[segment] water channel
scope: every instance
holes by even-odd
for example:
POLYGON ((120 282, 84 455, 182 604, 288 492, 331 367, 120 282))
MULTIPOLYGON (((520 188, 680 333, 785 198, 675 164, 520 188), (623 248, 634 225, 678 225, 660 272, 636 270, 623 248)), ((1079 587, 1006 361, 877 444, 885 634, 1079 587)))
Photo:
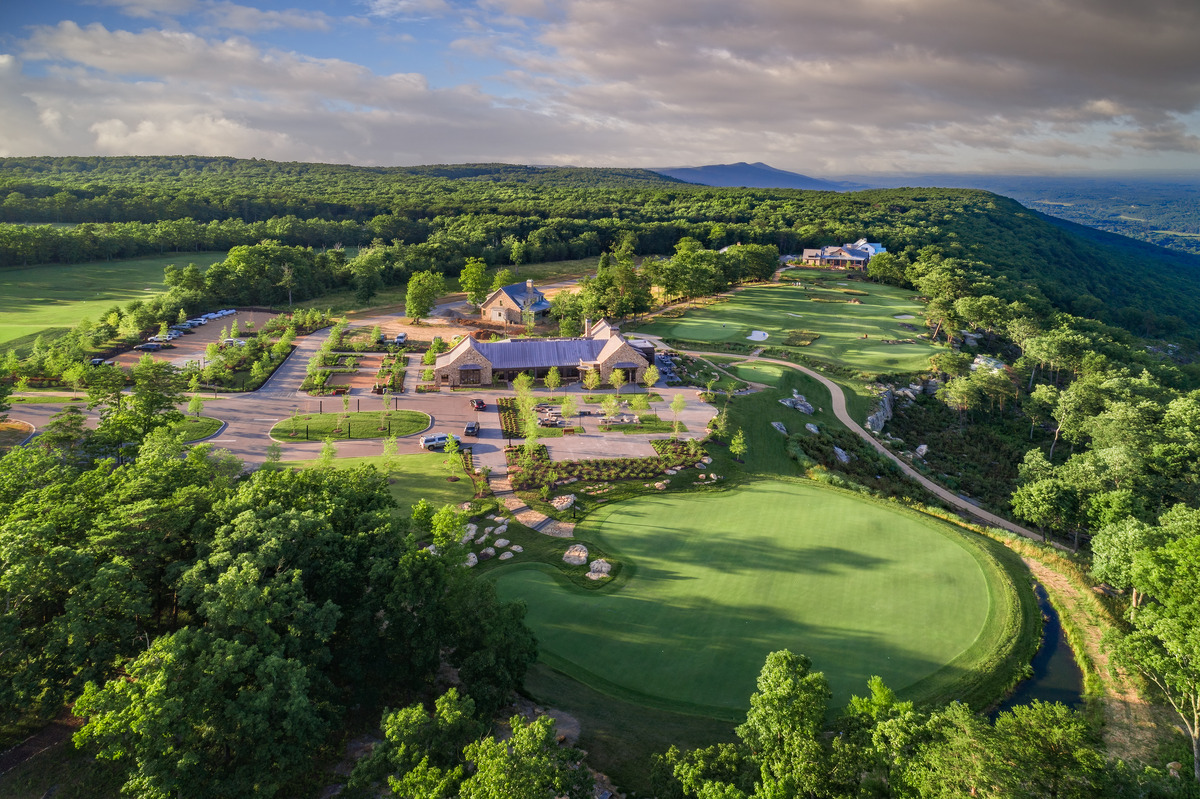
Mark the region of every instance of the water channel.
POLYGON ((1035 700, 1058 702, 1073 708, 1079 708, 1083 703, 1083 674, 1075 659, 1056 611, 1050 602, 1043 586, 1035 581, 1034 590, 1044 622, 1041 642, 1038 650, 1031 662, 1033 676, 1019 684, 1013 693, 996 707, 992 715, 1035 700))

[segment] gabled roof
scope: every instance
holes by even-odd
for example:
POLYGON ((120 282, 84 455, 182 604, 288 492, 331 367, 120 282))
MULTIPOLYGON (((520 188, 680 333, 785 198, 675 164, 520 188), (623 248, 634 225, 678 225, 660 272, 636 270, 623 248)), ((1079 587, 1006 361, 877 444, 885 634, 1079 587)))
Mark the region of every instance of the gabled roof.
POLYGON ((528 303, 528 309, 537 312, 544 311, 550 309, 550 304, 542 292, 535 288, 531 288, 526 281, 501 287, 491 294, 484 303, 485 305, 495 298, 497 294, 502 293, 520 308, 525 309, 528 303))
POLYGON ((453 363, 467 348, 479 352, 491 365, 494 370, 518 370, 551 367, 577 367, 584 363, 592 363, 608 358, 626 342, 608 323, 603 320, 592 327, 592 337, 544 339, 540 338, 522 339, 511 339, 495 342, 479 342, 468 336, 459 341, 454 347, 437 358, 435 368, 441 368, 453 363))

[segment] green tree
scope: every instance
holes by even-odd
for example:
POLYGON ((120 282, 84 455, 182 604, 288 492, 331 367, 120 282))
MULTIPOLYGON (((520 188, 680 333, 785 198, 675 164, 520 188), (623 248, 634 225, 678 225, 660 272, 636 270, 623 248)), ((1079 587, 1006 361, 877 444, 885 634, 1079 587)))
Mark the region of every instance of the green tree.
POLYGON ((583 374, 582 382, 585 389, 591 392, 596 391, 601 384, 602 379, 598 369, 588 369, 583 374))
POLYGON ((734 434, 730 442, 729 447, 730 453, 741 463, 744 457, 747 453, 748 449, 742 429, 739 428, 734 434))
POLYGON ((574 394, 567 393, 563 398, 561 402, 561 413, 564 420, 569 420, 578 413, 578 405, 574 394))
POLYGON ((204 407, 204 401, 199 393, 193 393, 189 399, 187 407, 187 412, 198 418, 204 407))
POLYGON ((644 371, 642 381, 648 392, 653 390, 661 376, 659 371, 656 366, 652 363, 644 371))
POLYGON ((475 764, 476 772, 461 785, 460 799, 549 799, 556 797, 583 799, 591 795, 594 786, 591 774, 583 764, 583 753, 575 749, 558 745, 554 719, 544 715, 528 723, 518 715, 509 719, 513 734, 509 741, 501 742, 489 737, 468 745, 464 753, 465 759, 475 764))
POLYGON ((495 275, 490 288, 492 292, 496 291, 506 286, 516 283, 516 277, 512 270, 505 268, 501 268, 495 275))
POLYGON ((331 468, 337 456, 337 451, 335 441, 332 437, 326 437, 323 442, 318 459, 318 465, 325 468, 331 468))
POLYGON ((463 268, 458 279, 460 289, 466 293, 468 302, 475 307, 479 307, 486 299, 490 292, 486 271, 488 266, 479 258, 469 258, 463 268))
POLYGON ((557 366, 552 366, 545 375, 544 382, 545 386, 552 392, 556 391, 562 384, 562 379, 559 370, 557 366))
POLYGON ((610 374, 609 382, 615 389, 617 395, 619 395, 622 387, 627 383, 625 371, 621 369, 613 369, 610 374))
POLYGON ((414 321, 418 321, 428 316, 432 310, 437 300, 444 292, 444 280, 441 274, 431 271, 415 273, 409 280, 406 295, 406 315, 414 321))
POLYGON ((679 416, 686 407, 686 399, 682 393, 676 393, 673 398, 670 404, 670 408, 673 414, 673 437, 677 438, 679 433, 679 416))

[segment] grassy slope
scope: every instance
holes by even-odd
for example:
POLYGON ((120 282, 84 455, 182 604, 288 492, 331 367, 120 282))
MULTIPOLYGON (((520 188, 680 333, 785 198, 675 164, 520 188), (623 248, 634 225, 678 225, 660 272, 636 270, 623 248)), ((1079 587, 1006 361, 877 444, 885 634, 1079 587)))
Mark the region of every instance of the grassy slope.
POLYGON ((694 349, 702 349, 704 342, 752 343, 745 338, 752 330, 762 330, 770 335, 757 346, 790 349, 809 357, 844 364, 857 370, 872 373, 908 372, 927 368, 932 346, 927 343, 886 345, 881 340, 915 338, 916 332, 899 327, 903 321, 922 329, 923 306, 911 300, 912 292, 892 287, 854 282, 848 287, 868 292, 868 296, 857 296, 862 305, 843 302, 817 302, 808 298, 846 300, 852 295, 843 294, 837 280, 826 280, 823 288, 812 288, 812 279, 805 277, 804 288, 787 285, 749 287, 733 295, 728 301, 694 309, 679 319, 660 318, 637 329, 642 333, 698 342, 694 349), (820 334, 820 338, 805 347, 785 347, 784 343, 791 330, 807 330, 820 334), (899 320, 893 317, 905 314, 917 317, 910 320, 899 320))
MULTIPOLYGON (((497 582, 504 597, 528 599, 530 623, 538 633, 545 661, 623 700, 735 721, 740 717, 767 652, 784 647, 807 653, 830 678, 837 705, 864 689, 868 676, 879 674, 901 693, 953 662, 964 673, 991 651, 995 639, 961 663, 994 612, 1006 620, 1012 608, 1007 594, 996 588, 996 568, 980 560, 952 529, 894 507, 810 484, 763 481, 732 492, 646 497, 607 507, 590 517, 579 531, 627 563, 622 575, 610 589, 598 592, 564 591, 562 582, 536 567, 502 572, 497 582)), ((958 695, 944 680, 935 692, 919 685, 914 691, 920 699, 958 695)))
POLYGON ((0 270, 0 345, 20 346, 22 338, 36 336, 39 332, 70 328, 86 317, 93 320, 116 304, 123 305, 134 299, 147 299, 163 291, 163 268, 171 263, 182 267, 192 262, 203 268, 223 259, 226 254, 218 252, 189 252, 124 260, 104 261, 70 265, 57 264, 0 270))

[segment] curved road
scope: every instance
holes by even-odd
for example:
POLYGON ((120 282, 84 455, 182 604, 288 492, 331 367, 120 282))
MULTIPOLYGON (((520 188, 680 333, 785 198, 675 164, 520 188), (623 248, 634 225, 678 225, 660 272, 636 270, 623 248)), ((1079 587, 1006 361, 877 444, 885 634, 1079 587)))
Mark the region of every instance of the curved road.
MULTIPOLYGON (((1047 541, 1044 536, 971 504, 917 472, 913 467, 888 449, 850 416, 842 388, 824 375, 807 367, 788 361, 751 355, 743 360, 772 364, 797 370, 817 380, 830 392, 834 414, 839 421, 899 467, 905 474, 952 507, 963 511, 988 525, 1000 528, 1040 542, 1047 541)), ((730 354, 690 350, 675 347, 671 348, 691 355, 728 358, 730 354)), ((645 339, 658 341, 658 337, 642 335, 645 339)))

